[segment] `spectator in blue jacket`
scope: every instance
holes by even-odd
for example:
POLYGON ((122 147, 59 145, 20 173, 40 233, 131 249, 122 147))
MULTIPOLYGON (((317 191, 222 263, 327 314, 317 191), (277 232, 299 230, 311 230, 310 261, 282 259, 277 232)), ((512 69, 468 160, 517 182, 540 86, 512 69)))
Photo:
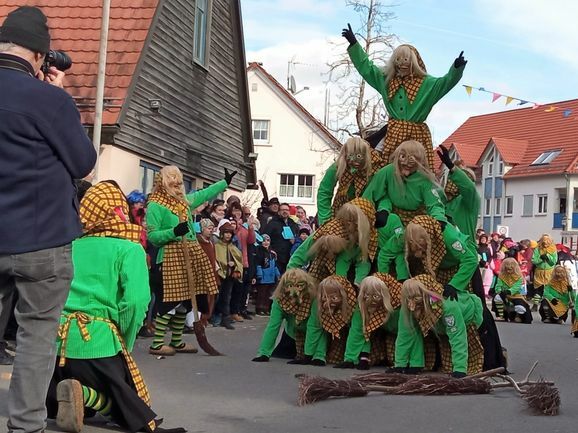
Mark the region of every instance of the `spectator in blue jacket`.
POLYGON ((299 230, 298 235, 291 249, 290 254, 291 256, 295 252, 300 245, 308 238, 311 233, 310 228, 306 227, 301 227, 299 230))
POLYGON ((277 283, 280 277, 280 272, 276 263, 276 253, 270 249, 271 240, 269 235, 264 234, 262 244, 257 248, 256 287, 257 294, 256 299, 256 314, 260 316, 268 316, 270 313, 271 302, 270 298, 277 283))
POLYGON ((16 354, 8 396, 8 432, 42 432, 46 426, 46 397, 56 358, 56 339, 60 316, 68 294, 73 273, 71 257, 71 243, 81 232, 74 180, 86 177, 95 166, 96 152, 80 120, 80 115, 72 98, 63 88, 64 73, 52 66, 42 72, 41 67, 50 48, 50 36, 46 16, 38 7, 22 6, 10 12, 0 28, 0 214, 2 219, 0 232, 0 318, 4 310, 12 307, 11 301, 14 291, 19 295, 14 312, 18 323, 16 354))

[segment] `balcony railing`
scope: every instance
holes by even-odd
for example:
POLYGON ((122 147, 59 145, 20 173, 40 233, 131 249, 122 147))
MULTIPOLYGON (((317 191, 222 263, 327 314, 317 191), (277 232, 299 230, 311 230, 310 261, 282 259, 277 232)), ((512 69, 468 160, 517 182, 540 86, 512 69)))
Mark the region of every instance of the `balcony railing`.
MULTIPOLYGON (((553 216, 553 224, 552 228, 555 229, 562 229, 564 220, 566 214, 564 213, 554 213, 553 216)), ((578 212, 577 214, 576 212, 572 214, 572 228, 578 228, 578 212)), ((570 230, 570 227, 567 227, 566 230, 570 230)))

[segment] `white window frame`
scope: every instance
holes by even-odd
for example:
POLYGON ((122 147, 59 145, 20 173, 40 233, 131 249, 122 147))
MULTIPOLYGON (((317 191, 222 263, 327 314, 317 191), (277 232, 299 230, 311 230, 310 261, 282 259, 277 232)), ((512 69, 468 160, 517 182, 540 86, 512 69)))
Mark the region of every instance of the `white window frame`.
POLYGON ((498 168, 498 175, 503 175, 504 171, 504 162, 501 160, 500 160, 498 168))
POLYGON ((270 143, 270 134, 271 124, 270 120, 266 119, 252 119, 252 134, 254 143, 259 145, 266 144, 270 143), (266 128, 260 128, 256 129, 256 122, 265 122, 266 128), (263 130, 266 134, 266 138, 261 138, 263 130), (258 137, 255 135, 258 130, 260 132, 258 137))
POLYGON ((521 216, 525 217, 529 217, 533 216, 533 194, 529 194, 531 195, 524 195, 523 198, 522 214, 521 216), (526 198, 530 196, 532 204, 531 207, 532 208, 528 211, 530 212, 526 212, 526 198))
POLYGON ((546 194, 541 194, 537 195, 537 210, 536 215, 546 215, 548 211, 548 195, 546 194))
POLYGON ((506 196, 505 198, 505 202, 504 215, 507 216, 513 216, 514 200, 513 196, 506 196), (511 204, 511 209, 508 213, 508 205, 509 201, 511 204))
POLYGON ((295 203, 310 203, 314 201, 315 175, 308 174, 286 173, 279 173, 279 196, 280 200, 295 203), (283 176, 292 176, 293 184, 289 183, 289 178, 287 178, 285 184, 282 184, 283 176), (308 177, 311 181, 311 185, 306 185, 308 177), (288 193, 288 187, 291 187, 291 194, 288 193), (302 180, 306 184, 299 185, 302 180))
POLYGON ((537 157, 530 165, 546 165, 552 162, 562 151, 561 149, 556 149, 558 150, 552 150, 544 152, 537 157))
POLYGON ((484 216, 491 216, 491 198, 486 198, 484 204, 484 216))
POLYGON ((206 69, 208 69, 209 62, 211 34, 212 4, 212 0, 195 0, 194 32, 193 39, 193 62, 206 69))
POLYGON ((488 164, 488 177, 493 177, 493 172, 494 158, 492 157, 488 164))
POLYGON ((495 198, 495 202, 494 215, 499 216, 501 216, 501 198, 495 198))

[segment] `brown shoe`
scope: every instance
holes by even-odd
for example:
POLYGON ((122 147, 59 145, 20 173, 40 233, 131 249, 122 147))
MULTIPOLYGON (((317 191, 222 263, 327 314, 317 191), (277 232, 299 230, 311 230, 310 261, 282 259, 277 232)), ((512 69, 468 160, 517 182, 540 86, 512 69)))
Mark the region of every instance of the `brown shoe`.
POLYGON ((58 427, 63 431, 76 433, 80 432, 83 426, 84 408, 82 386, 79 381, 72 379, 67 379, 58 383, 56 393, 57 391, 58 410, 56 420, 58 427))
POLYGON ((176 350, 172 347, 167 345, 162 345, 162 346, 156 349, 151 347, 149 349, 149 354, 155 355, 166 356, 173 356, 176 354, 176 350))
POLYGON ((178 353, 197 353, 198 349, 191 344, 189 343, 182 343, 181 345, 177 347, 173 346, 169 346, 172 348, 178 353))
POLYGON ((238 314, 233 314, 229 317, 236 322, 244 322, 244 320, 242 316, 238 314))

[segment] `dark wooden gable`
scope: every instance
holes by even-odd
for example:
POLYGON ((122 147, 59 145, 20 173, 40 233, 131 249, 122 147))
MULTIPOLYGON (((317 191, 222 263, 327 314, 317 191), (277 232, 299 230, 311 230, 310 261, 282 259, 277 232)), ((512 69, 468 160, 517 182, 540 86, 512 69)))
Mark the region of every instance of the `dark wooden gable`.
POLYGON ((240 171, 232 186, 242 190, 247 183, 255 181, 254 169, 248 165, 247 153, 252 152, 251 130, 240 12, 238 0, 211 0, 212 10, 210 25, 210 48, 208 65, 206 69, 193 62, 193 50, 195 2, 190 0, 161 0, 131 86, 130 92, 120 117, 120 131, 115 137, 114 143, 157 161, 160 165, 175 164, 187 175, 212 181, 224 178, 224 167, 240 171), (162 107, 157 114, 150 110, 150 99, 161 101, 162 107))

